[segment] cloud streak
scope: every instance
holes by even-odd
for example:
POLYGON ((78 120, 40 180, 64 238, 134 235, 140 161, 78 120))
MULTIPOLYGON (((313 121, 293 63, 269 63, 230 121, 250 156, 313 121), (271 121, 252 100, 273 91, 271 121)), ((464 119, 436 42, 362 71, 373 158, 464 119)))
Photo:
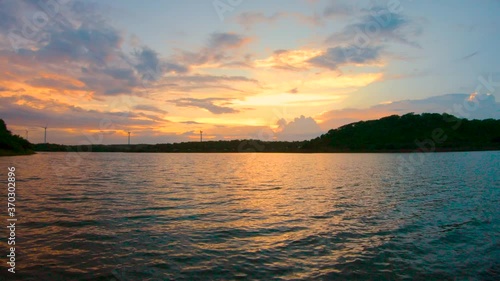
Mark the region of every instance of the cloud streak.
POLYGON ((356 65, 361 65, 375 63, 379 61, 381 55, 380 54, 381 47, 370 47, 360 48, 352 46, 348 47, 338 47, 328 48, 325 53, 318 56, 312 58, 307 61, 315 66, 324 68, 332 70, 337 70, 339 66, 351 64, 356 65))
POLYGON ((221 98, 207 98, 203 99, 189 98, 182 98, 180 99, 169 101, 180 107, 192 107, 205 109, 214 114, 219 114, 236 113, 240 111, 224 105, 229 105, 229 99, 221 98), (218 105, 214 104, 219 102, 223 102, 223 105, 218 105))
POLYGON ((364 15, 359 18, 357 22, 346 26, 342 31, 334 33, 324 41, 328 44, 345 44, 354 45, 362 47, 370 45, 385 43, 389 41, 394 41, 418 48, 422 48, 419 43, 407 37, 415 38, 422 32, 419 26, 408 18, 400 13, 390 12, 387 8, 376 6, 366 11, 364 15))

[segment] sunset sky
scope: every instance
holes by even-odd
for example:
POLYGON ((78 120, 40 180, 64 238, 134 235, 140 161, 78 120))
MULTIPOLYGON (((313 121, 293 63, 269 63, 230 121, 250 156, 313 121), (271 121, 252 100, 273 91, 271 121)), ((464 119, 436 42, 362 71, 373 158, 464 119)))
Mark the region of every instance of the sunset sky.
POLYGON ((309 139, 346 123, 408 112, 448 112, 459 116, 455 106, 468 101, 477 103, 481 106, 461 113, 464 118, 500 118, 500 16, 500 0, 468 1, 412 1, 408 0, 360 1, 292 1, 286 0, 266 1, 242 0, 154 1, 123 0, 87 1, 54 0, 28 1, 2 0, 0 6, 0 115, 13 133, 25 136, 27 129, 31 143, 43 142, 43 127, 47 126, 47 141, 53 143, 76 144, 94 143, 98 144, 127 143, 127 131, 131 132, 132 143, 160 143, 198 140, 200 130, 204 131, 204 139, 229 139, 298 140, 309 139))

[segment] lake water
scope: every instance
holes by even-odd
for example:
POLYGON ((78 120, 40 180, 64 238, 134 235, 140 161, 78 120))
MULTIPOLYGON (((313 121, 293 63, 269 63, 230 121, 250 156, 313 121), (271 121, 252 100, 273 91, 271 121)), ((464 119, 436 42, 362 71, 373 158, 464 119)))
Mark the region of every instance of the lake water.
MULTIPOLYGON (((17 217, 16 232, 16 277, 22 280, 337 280, 500 280, 500 152, 463 152, 412 155, 406 154, 227 154, 40 153, 36 155, 0 158, 0 177, 5 184, 8 166, 16 166, 17 217), (407 167, 411 156, 415 163, 407 167)), ((7 271, 7 231, 5 227, 1 234, 2 250, 0 281, 13 277, 7 271)), ((6 184, 1 193, 5 203, 0 211, 6 217, 6 184)))

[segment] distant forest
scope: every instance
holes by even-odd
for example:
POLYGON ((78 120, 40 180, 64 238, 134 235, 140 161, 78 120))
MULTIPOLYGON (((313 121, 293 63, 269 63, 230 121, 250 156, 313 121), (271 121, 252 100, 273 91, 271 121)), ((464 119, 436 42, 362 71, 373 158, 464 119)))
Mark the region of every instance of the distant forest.
POLYGON ((500 150, 500 120, 491 119, 481 120, 475 120, 461 119, 445 113, 441 114, 428 113, 418 114, 409 113, 402 116, 394 115, 375 120, 355 122, 329 131, 325 134, 304 143, 303 148, 305 150, 332 152, 347 151, 355 152, 360 151, 370 152, 375 151, 412 151, 416 150, 425 152, 440 151, 485 150, 500 150))
POLYGON ((34 145, 29 142, 25 139, 17 135, 13 135, 7 128, 5 122, 0 118, 0 156, 23 155, 29 154, 33 154, 34 145))
POLYGON ((410 113, 400 116, 394 115, 375 120, 355 122, 329 131, 321 136, 310 140, 289 142, 283 141, 239 140, 170 143, 150 145, 146 144, 126 145, 97 145, 79 146, 73 145, 39 144, 35 145, 35 151, 113 152, 302 152, 306 153, 311 152, 417 152, 487 150, 500 150, 500 120, 491 119, 481 120, 473 120, 463 119, 447 114, 433 114, 429 113, 419 114, 410 113))

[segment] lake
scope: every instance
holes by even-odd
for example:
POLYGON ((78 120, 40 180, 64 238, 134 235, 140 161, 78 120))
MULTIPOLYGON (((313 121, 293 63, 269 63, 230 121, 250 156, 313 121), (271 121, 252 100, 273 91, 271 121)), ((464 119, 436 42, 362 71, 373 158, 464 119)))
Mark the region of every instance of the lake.
MULTIPOLYGON (((0 176, 4 183, 2 216, 7 217, 7 166, 14 166, 16 170, 16 277, 26 280, 362 280, 500 280, 500 151, 419 154, 311 154, 231 153, 223 154, 47 153, 25 156, 0 158, 0 176)), ((8 229, 4 228, 1 234, 3 265, 0 279, 12 278, 6 267, 8 229)))

